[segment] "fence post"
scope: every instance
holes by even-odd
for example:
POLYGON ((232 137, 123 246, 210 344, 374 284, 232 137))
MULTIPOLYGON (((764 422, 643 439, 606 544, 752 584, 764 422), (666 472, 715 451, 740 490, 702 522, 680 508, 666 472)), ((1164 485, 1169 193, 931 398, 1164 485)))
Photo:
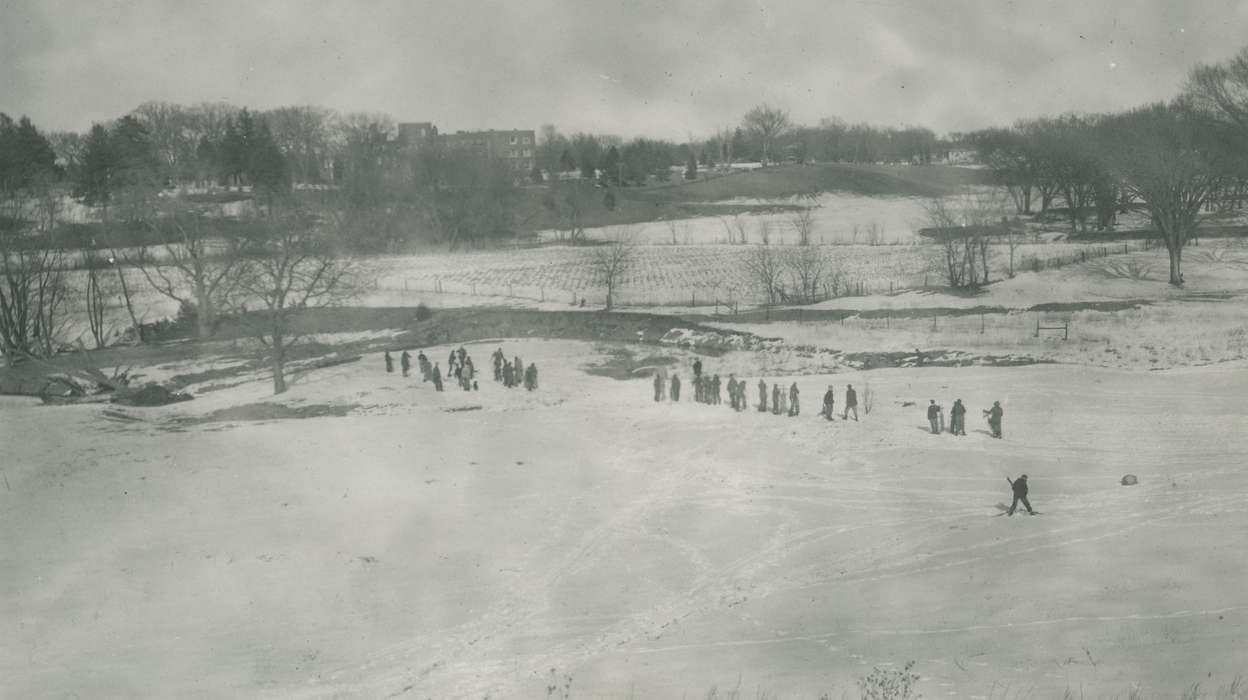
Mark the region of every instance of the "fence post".
POLYGON ((1039 315, 1037 315, 1036 322, 1036 329, 1034 337, 1038 338, 1039 337, 1040 327, 1040 320, 1039 315))
POLYGON ((690 306, 692 307, 696 307, 696 291, 691 291, 691 302, 690 306))
POLYGON ((1068 341, 1069 319, 1067 319, 1064 324, 1064 334, 1063 339, 1068 341))
POLYGON ((984 334, 985 332, 985 318, 983 313, 981 312, 980 317, 981 315, 981 329, 980 334, 984 334))

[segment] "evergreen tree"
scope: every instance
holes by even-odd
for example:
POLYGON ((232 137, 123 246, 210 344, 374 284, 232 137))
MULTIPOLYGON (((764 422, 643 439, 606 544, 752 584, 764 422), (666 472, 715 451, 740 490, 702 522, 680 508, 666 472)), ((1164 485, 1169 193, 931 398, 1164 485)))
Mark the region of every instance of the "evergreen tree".
POLYGON ((620 155, 616 146, 612 145, 607 151, 602 161, 603 179, 613 185, 620 185, 620 155))
POLYGON ((697 160, 693 149, 689 147, 688 154, 688 158, 684 176, 686 180, 696 180, 698 171, 697 168, 697 160))
POLYGON ((51 145, 27 117, 23 117, 17 122, 0 112, 0 191, 30 188, 52 177, 55 172, 55 155, 51 145))
POLYGON ((115 169, 115 158, 113 154, 111 140, 106 129, 101 124, 93 124, 87 137, 83 151, 82 161, 77 173, 77 179, 74 183, 73 194, 87 204, 92 206, 106 204, 110 199, 112 174, 115 169))
POLYGON ((569 149, 565 149, 560 156, 559 162, 560 172, 569 172, 576 169, 576 162, 569 149))

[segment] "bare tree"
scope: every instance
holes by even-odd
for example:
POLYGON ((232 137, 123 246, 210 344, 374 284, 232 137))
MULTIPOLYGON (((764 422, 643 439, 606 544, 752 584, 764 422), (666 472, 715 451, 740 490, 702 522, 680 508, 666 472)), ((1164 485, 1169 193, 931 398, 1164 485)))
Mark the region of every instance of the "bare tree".
POLYGON ((749 131, 755 133, 761 142, 763 163, 772 162, 776 139, 791 128, 791 122, 787 111, 762 104, 751 109, 743 118, 743 126, 749 131))
POLYGON ((152 227, 161 242, 164 254, 159 262, 148 264, 143 260, 134 260, 133 265, 140 270, 151 287, 160 294, 178 302, 183 308, 191 307, 195 310, 197 338, 207 340, 214 330, 219 310, 227 307, 230 296, 237 286, 244 263, 241 255, 244 239, 223 229, 225 222, 196 212, 172 210, 152 227))
POLYGON ((1156 104, 1131 111, 1108 119, 1104 141, 1109 167, 1128 193, 1144 202, 1153 224, 1167 247, 1170 260, 1169 283, 1176 286, 1182 286, 1181 261, 1182 250, 1197 228, 1201 210, 1221 188, 1234 167, 1237 149, 1227 148, 1227 138, 1224 126, 1183 105, 1156 104))
POLYGON ((19 190, 0 194, 0 219, 18 224, 0 229, 0 347, 10 365, 24 357, 44 357, 53 355, 66 325, 65 309, 68 291, 64 276, 65 252, 50 239, 50 231, 38 226, 39 233, 45 234, 42 242, 34 246, 23 240, 30 225, 29 214, 38 207, 30 190, 19 190))
POLYGON ((764 218, 759 218, 756 226, 760 244, 764 246, 770 245, 772 228, 770 222, 764 218))
POLYGON ((87 279, 84 294, 84 302, 88 323, 88 328, 97 349, 105 347, 112 330, 107 323, 106 314, 109 301, 116 293, 112 272, 105 269, 109 264, 105 257, 92 251, 87 253, 85 261, 87 279))
POLYGON ((294 323, 299 314, 309 308, 340 305, 353 296, 356 290, 357 271, 355 262, 332 245, 334 237, 305 212, 277 211, 252 221, 254 235, 250 242, 248 259, 239 277, 240 305, 256 299, 260 309, 243 317, 266 350, 271 364, 274 394, 284 393, 287 389, 286 366, 291 350, 300 339, 301 333, 294 323))
POLYGON ((632 227, 619 227, 610 234, 607 242, 594 248, 591 253, 590 261, 597 283, 605 287, 607 292, 605 310, 610 312, 613 308, 615 291, 624 284, 625 279, 637 261, 636 229, 632 227))
POLYGON ((745 262, 746 270, 755 287, 766 298, 768 305, 775 305, 783 292, 782 280, 784 272, 784 265, 778 250, 771 246, 764 243, 756 246, 751 250, 745 262))
POLYGON ((814 219, 811 205, 797 211, 789 217, 789 224, 798 236, 798 244, 805 247, 811 243, 811 237, 814 227, 814 219))
POLYGON ((784 268, 790 279, 795 294, 802 302, 812 302, 817 300, 825 293, 829 275, 829 265, 818 246, 802 246, 797 248, 787 250, 784 256, 784 268))

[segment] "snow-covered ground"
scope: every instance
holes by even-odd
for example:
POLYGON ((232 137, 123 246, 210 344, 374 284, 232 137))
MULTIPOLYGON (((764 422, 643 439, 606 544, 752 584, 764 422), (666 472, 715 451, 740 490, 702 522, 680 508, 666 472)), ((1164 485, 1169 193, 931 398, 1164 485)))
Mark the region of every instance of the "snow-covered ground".
MULTIPOLYGON (((434 393, 417 379, 384 373, 380 356, 307 374, 280 401, 291 406, 357 406, 345 417, 298 420, 189 422, 270 398, 263 381, 207 394, 161 410, 0 402, 0 433, 8 458, 0 468, 0 693, 3 697, 543 698, 553 671, 560 685, 571 674, 571 697, 702 698, 712 686, 783 698, 857 697, 855 681, 876 666, 915 661, 923 697, 1123 697, 1137 683, 1149 697, 1175 697, 1193 682, 1214 690, 1248 668, 1248 564, 1241 550, 1248 523, 1248 367, 1232 365, 1149 373, 1061 366, 898 370, 766 378, 800 386, 803 412, 795 419, 693 404, 684 351, 647 345, 633 351, 679 359, 686 402, 654 404, 648 378, 628 382, 586 374, 581 366, 606 361, 608 349, 575 341, 504 341, 504 350, 540 367, 540 391, 505 390, 486 378, 479 392, 434 393), (846 382, 873 394, 874 410, 859 423, 819 419, 817 404, 830 381, 841 405, 846 382), (968 437, 930 435, 922 412, 928 399, 968 404, 968 437), (1026 472, 1039 516, 1000 517, 995 504, 1010 502, 1006 477, 1026 472), (1005 406, 1005 440, 991 440, 978 413, 997 399, 1005 406), (1139 476, 1139 486, 1118 485, 1126 472, 1139 476)), ((748 377, 754 402, 761 356, 742 352, 704 360, 708 371, 748 377)), ((482 368, 496 343, 468 346, 482 368)))

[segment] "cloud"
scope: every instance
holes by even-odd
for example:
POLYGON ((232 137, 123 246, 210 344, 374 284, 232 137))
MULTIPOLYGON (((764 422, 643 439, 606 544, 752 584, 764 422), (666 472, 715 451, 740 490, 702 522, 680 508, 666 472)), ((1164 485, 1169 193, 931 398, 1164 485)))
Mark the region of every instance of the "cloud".
POLYGON ((1085 0, 1034 0, 1030 2, 758 0, 686 2, 535 0, 522 3, 341 2, 278 0, 256 3, 227 0, 211 3, 138 1, 80 2, 8 2, 0 11, 0 111, 29 115, 44 128, 81 130, 153 99, 187 103, 221 99, 262 109, 293 103, 315 103, 345 111, 381 111, 401 120, 432 120, 444 129, 527 127, 556 122, 564 131, 589 130, 680 139, 737 123, 750 106, 764 101, 788 107, 797 121, 813 123, 826 116, 885 124, 922 124, 943 132, 976 128, 1047 113, 1116 110, 1174 95, 1192 64, 1226 59, 1240 48, 1248 7, 1229 0, 1090 3, 1085 0))

